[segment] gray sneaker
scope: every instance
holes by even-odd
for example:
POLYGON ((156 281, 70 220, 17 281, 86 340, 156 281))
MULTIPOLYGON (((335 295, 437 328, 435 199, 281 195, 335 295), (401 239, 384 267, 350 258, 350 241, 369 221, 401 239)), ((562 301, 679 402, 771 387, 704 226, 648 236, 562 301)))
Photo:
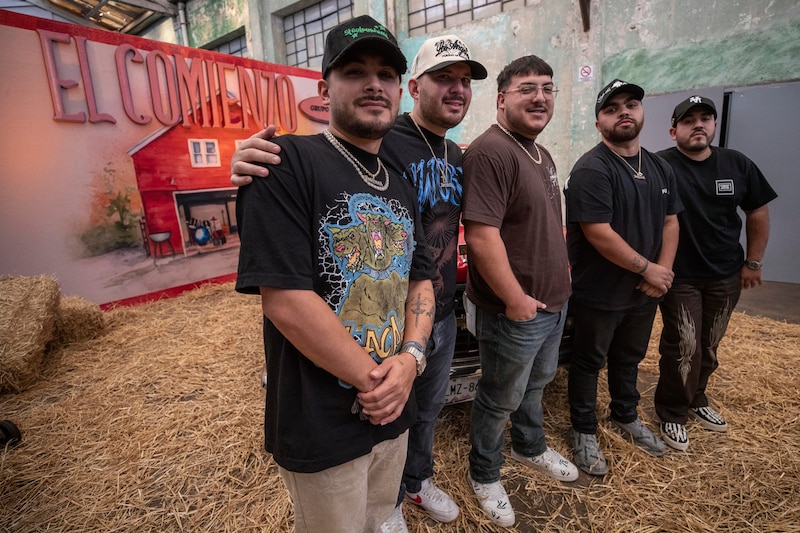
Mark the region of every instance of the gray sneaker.
POLYGON ((575 464, 583 471, 591 475, 602 476, 608 473, 608 466, 604 456, 598 445, 595 434, 580 433, 571 428, 568 430, 568 440, 573 449, 573 459, 575 464))
POLYGON ((649 454, 658 457, 663 456, 666 451, 666 447, 663 441, 644 425, 638 417, 637 419, 629 423, 624 423, 611 419, 611 425, 617 429, 623 436, 632 438, 635 444, 640 447, 649 454))

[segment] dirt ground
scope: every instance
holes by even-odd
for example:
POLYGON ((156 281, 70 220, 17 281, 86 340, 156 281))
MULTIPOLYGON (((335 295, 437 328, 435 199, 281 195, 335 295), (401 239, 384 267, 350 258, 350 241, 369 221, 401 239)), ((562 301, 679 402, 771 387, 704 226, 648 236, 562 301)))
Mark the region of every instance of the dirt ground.
MULTIPOLYGON (((23 393, 0 395, 0 419, 11 419, 22 429, 22 443, 0 451, 0 532, 56 532, 93 531, 158 532, 291 531, 291 505, 271 457, 263 449, 263 391, 258 384, 262 360, 260 307, 256 298, 234 294, 231 284, 203 288, 170 300, 111 311, 106 335, 49 353, 43 378, 23 393)), ((502 468, 503 481, 512 498, 518 521, 510 532, 800 532, 800 326, 736 312, 720 352, 721 366, 710 383, 711 399, 730 423, 726 434, 709 432, 689 423, 690 449, 657 458, 649 457, 602 423, 598 435, 612 471, 601 479, 582 474, 577 482, 563 484, 510 461, 502 468)), ((440 525, 408 504, 404 508, 411 532, 454 532, 497 531, 482 515, 466 482, 470 403, 445 407, 436 434, 436 483, 450 491, 463 511, 453 524, 440 525)), ((547 389, 544 402, 548 443, 570 458, 565 438, 568 422, 565 367, 547 389)), ((658 322, 640 373, 641 417, 655 428, 652 397, 658 371, 655 344, 660 327, 658 322)), ((602 382, 598 409, 601 420, 606 419, 608 397, 602 382)))

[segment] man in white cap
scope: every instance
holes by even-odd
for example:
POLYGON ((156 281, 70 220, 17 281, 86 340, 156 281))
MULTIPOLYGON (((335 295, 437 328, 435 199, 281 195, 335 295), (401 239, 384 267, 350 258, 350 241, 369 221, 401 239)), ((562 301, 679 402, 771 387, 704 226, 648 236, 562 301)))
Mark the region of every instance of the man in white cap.
MULTIPOLYGON (((454 310, 456 283, 457 251, 462 194, 461 148, 446 138, 447 130, 456 126, 463 120, 472 99, 471 81, 485 79, 488 75, 484 66, 472 59, 468 46, 457 35, 446 35, 425 40, 411 66, 408 90, 414 100, 413 111, 399 116, 381 144, 380 155, 386 165, 400 173, 416 187, 427 245, 433 257, 436 268, 434 283, 436 310, 432 334, 426 346, 416 346, 427 358, 426 370, 414 383, 414 394, 418 408, 417 418, 409 431, 408 453, 395 513, 384 526, 384 531, 408 531, 402 512, 403 501, 420 506, 436 521, 451 522, 459 516, 459 508, 449 495, 434 484, 431 479, 434 473, 433 444, 436 420, 444 404, 456 337, 454 310)), ((268 169, 251 163, 272 164, 277 160, 276 146, 268 141, 272 131, 265 130, 242 142, 232 158, 232 183, 239 186, 252 182, 251 176, 267 176, 268 169)))
POLYGON ((711 99, 693 94, 674 108, 669 133, 677 145, 657 154, 667 160, 675 171, 685 210, 679 214, 680 236, 674 267, 675 278, 671 288, 660 305, 664 325, 660 341, 660 375, 654 398, 655 410, 661 421, 662 438, 670 447, 683 451, 689 448, 689 440, 686 431, 687 420, 691 417, 705 429, 721 432, 728 430, 725 418, 710 406, 706 391, 710 376, 718 366, 717 351, 742 290, 761 285, 761 268, 770 229, 768 202, 778 197, 755 163, 738 151, 711 146, 716 130, 717 109, 711 99), (746 253, 740 242, 742 223, 737 207, 744 212, 746 219, 746 253))

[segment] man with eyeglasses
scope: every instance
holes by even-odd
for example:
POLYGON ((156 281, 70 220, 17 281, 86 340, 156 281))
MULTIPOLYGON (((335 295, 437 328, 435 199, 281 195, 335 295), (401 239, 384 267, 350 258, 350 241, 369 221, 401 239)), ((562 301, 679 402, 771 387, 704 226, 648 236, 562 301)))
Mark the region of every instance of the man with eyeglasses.
POLYGON ((671 286, 674 276, 672 269, 678 241, 678 214, 683 208, 677 193, 675 174, 667 162, 640 147, 639 134, 644 122, 642 103, 645 91, 639 86, 616 79, 598 93, 595 109, 597 128, 603 139, 576 162, 565 185, 567 217, 567 239, 572 270, 573 295, 570 304, 574 320, 575 342, 569 370, 568 389, 571 420, 570 441, 577 466, 588 474, 600 476, 607 474, 608 465, 596 439, 598 423, 596 409, 599 372, 607 365, 611 426, 652 456, 662 456, 665 452, 664 442, 642 423, 637 412, 640 396, 637 388, 638 366, 645 356, 658 303, 671 286))
POLYGON ((475 320, 473 331, 479 342, 482 373, 472 408, 470 429, 469 480, 484 512, 497 525, 509 527, 515 523, 515 514, 500 479, 506 423, 511 420, 511 458, 565 482, 578 479, 578 469, 547 444, 543 426, 542 394, 545 387, 554 378, 558 363, 559 347, 571 291, 566 248, 563 233, 560 188, 554 163, 547 150, 535 141, 553 116, 555 92, 552 68, 540 58, 532 55, 513 60, 498 76, 497 121, 468 147, 464 155, 465 186, 462 216, 469 257, 469 272, 465 304, 475 320))

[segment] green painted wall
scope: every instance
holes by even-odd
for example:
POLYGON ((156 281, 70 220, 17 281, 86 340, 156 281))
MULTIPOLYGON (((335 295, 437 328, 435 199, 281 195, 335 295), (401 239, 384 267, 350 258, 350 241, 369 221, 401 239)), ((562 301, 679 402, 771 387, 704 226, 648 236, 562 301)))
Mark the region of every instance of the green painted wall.
POLYGON ((714 86, 746 86, 800 78, 800 19, 779 22, 767 30, 725 36, 715 40, 710 38, 680 43, 664 48, 645 48, 624 50, 609 56, 605 61, 604 70, 612 78, 614 73, 620 73, 630 79, 645 80, 650 93, 666 93, 692 88, 714 86))
POLYGON ((189 46, 196 47, 201 47, 218 39, 242 27, 248 28, 252 23, 256 23, 258 19, 250 19, 248 0, 193 0, 186 3, 186 10, 188 23, 189 41, 189 46))
POLYGON ((177 19, 166 18, 151 26, 144 32, 140 34, 140 36, 148 39, 175 44, 182 44, 179 37, 176 32, 176 27, 177 19))

